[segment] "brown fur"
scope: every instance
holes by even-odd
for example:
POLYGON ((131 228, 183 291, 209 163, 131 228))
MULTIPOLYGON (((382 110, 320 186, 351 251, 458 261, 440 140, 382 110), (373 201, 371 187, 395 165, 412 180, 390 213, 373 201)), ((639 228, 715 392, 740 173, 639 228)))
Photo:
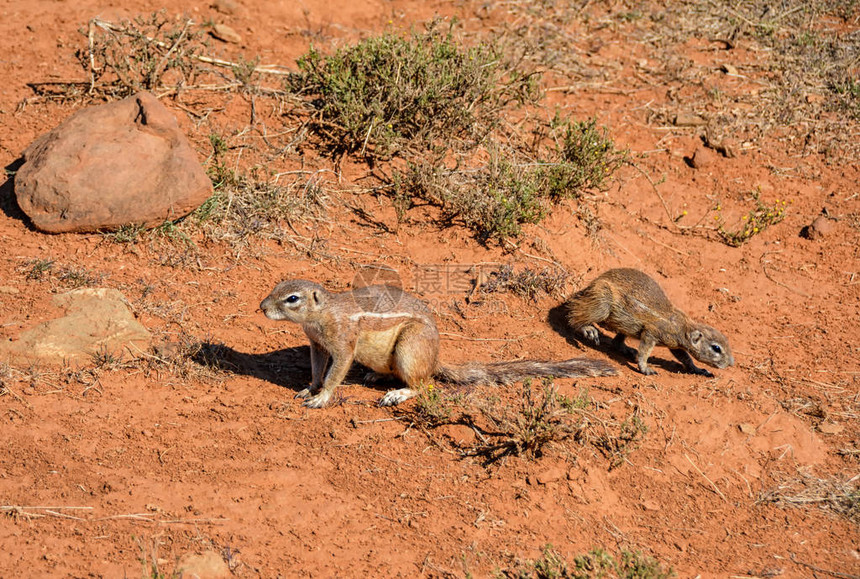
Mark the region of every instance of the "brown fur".
POLYGON ((541 376, 569 377, 613 375, 616 371, 605 362, 582 358, 559 362, 517 361, 486 364, 472 363, 455 367, 443 367, 438 364, 439 336, 433 316, 423 302, 395 287, 378 285, 340 293, 330 293, 317 283, 303 280, 289 280, 278 284, 259 306, 268 318, 300 323, 310 341, 311 351, 312 384, 297 395, 305 399, 305 406, 318 408, 326 405, 337 387, 342 382, 353 362, 357 361, 379 374, 392 374, 404 382, 408 387, 390 391, 381 399, 381 405, 393 405, 415 396, 418 389, 433 377, 458 384, 491 383, 505 384, 526 378, 541 376))
POLYGON ((595 325, 599 324, 608 330, 615 332, 614 346, 628 355, 633 355, 634 350, 624 345, 626 337, 637 337, 641 341, 636 358, 640 371, 648 376, 657 373, 646 363, 654 347, 660 345, 668 347, 689 372, 710 376, 710 372, 695 365, 690 357, 719 369, 733 365, 734 360, 726 337, 716 329, 690 319, 685 313, 674 307, 658 284, 646 274, 638 270, 626 268, 609 270, 598 277, 567 301, 567 321, 573 329, 595 344, 599 344, 599 333, 595 325))

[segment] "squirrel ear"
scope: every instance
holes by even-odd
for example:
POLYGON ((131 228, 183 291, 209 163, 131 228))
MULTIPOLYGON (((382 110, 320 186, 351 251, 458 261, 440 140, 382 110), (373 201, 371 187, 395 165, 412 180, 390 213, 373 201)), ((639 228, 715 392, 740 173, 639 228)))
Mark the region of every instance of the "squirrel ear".
POLYGON ((312 298, 314 305, 318 307, 322 304, 323 300, 323 297, 320 291, 316 289, 312 291, 312 298))
POLYGON ((692 345, 697 346, 701 340, 703 336, 699 330, 692 330, 689 335, 689 338, 692 345))

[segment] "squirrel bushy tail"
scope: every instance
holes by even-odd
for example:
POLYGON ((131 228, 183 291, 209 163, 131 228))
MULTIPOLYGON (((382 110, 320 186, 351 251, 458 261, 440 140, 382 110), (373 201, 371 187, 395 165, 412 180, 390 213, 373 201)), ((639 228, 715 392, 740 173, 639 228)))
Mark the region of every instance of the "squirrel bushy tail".
POLYGON ((614 367, 605 361, 583 358, 575 358, 558 362, 551 362, 528 360, 488 363, 474 362, 458 366, 440 366, 435 370, 433 377, 442 381, 459 385, 488 385, 492 384, 505 385, 528 378, 544 377, 567 378, 590 376, 605 376, 617 374, 614 367))

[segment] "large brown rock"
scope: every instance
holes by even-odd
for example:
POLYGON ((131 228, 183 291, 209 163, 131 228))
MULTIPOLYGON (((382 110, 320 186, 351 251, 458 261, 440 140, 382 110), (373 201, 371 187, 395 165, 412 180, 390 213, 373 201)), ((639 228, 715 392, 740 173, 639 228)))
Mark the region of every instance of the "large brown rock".
POLYGON ((203 203, 212 193, 212 185, 172 114, 151 94, 142 92, 117 102, 92 107, 79 111, 53 130, 35 140, 23 154, 24 162, 15 176, 15 192, 19 205, 39 230, 53 233, 110 230, 128 224, 158 225, 165 220, 182 217, 203 203))

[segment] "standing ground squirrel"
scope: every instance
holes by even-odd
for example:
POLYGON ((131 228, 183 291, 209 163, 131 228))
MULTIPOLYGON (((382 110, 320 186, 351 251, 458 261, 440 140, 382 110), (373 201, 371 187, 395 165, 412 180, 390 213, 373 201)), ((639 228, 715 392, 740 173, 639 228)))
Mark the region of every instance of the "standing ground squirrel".
POLYGON ((567 321, 573 329, 595 344, 599 344, 599 333, 594 324, 599 324, 611 331, 617 332, 612 345, 631 358, 635 355, 640 372, 647 375, 657 374, 646 362, 654 347, 662 344, 692 373, 713 376, 710 372, 695 365, 690 357, 717 368, 725 368, 735 363, 726 337, 716 329, 692 320, 684 313, 673 306, 657 283, 646 274, 635 269, 611 269, 595 279, 586 287, 567 300, 567 321), (640 338, 638 354, 624 343, 627 336, 640 338))
POLYGON ((300 323, 310 341, 312 378, 311 386, 299 392, 297 396, 305 399, 305 406, 319 408, 326 405, 354 362, 358 362, 379 374, 392 374, 404 382, 408 387, 387 392, 379 403, 384 406, 394 405, 418 395, 417 389, 428 383, 432 377, 455 384, 506 383, 537 376, 570 377, 615 375, 616 371, 606 362, 584 358, 559 362, 519 361, 492 363, 474 363, 453 367, 443 367, 438 363, 439 334, 431 312, 423 302, 393 286, 374 285, 340 293, 329 292, 317 283, 303 280, 289 280, 279 283, 259 307, 269 319, 300 323))

